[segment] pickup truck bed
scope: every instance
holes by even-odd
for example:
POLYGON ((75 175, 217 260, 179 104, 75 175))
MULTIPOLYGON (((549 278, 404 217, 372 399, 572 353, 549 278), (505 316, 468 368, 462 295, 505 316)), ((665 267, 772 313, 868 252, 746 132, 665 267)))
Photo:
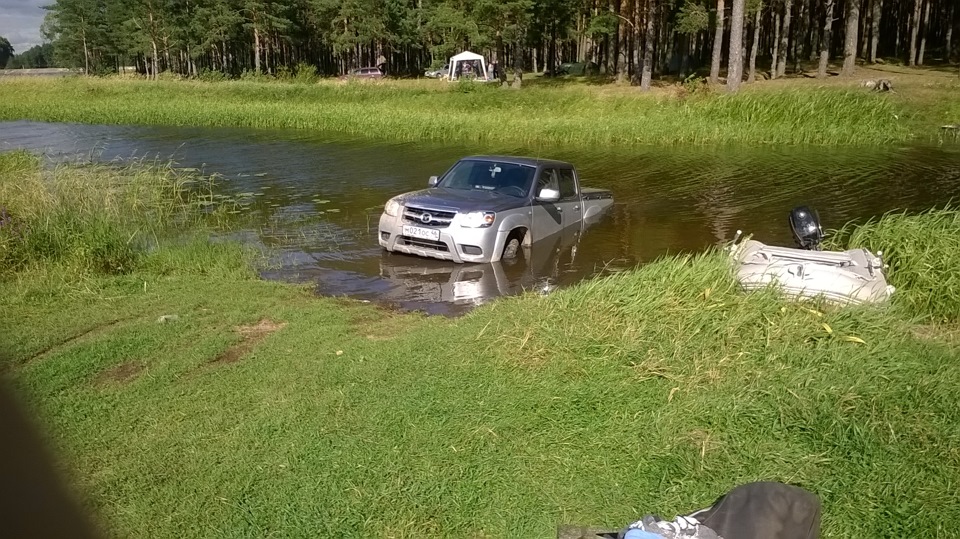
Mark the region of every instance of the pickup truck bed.
POLYGON ((606 189, 590 188, 581 188, 581 196, 584 201, 591 200, 613 199, 613 195, 611 191, 606 189))
POLYGON ((613 204, 613 195, 610 190, 593 188, 581 188, 581 197, 583 204, 583 219, 586 221, 595 219, 613 204))

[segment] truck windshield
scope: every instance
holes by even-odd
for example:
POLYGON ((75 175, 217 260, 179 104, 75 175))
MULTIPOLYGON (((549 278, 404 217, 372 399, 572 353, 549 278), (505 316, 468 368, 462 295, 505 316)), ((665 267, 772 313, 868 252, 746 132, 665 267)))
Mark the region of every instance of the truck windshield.
POLYGON ((444 177, 439 186, 453 189, 490 191, 520 198, 524 198, 528 195, 536 168, 531 166, 487 161, 466 160, 458 162, 444 177))

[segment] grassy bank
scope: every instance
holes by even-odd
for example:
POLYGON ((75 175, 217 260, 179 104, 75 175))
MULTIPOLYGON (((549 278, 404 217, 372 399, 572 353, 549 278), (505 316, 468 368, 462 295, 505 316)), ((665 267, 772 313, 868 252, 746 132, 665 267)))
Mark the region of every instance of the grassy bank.
MULTIPOLYGON (((48 271, 5 271, 0 282, 0 358, 3 370, 33 409, 64 459, 64 472, 111 535, 156 537, 245 536, 322 537, 552 537, 559 522, 619 526, 648 511, 668 515, 706 505, 738 483, 766 478, 798 484, 818 494, 824 504, 825 537, 949 537, 960 511, 952 488, 960 478, 960 369, 956 312, 935 325, 920 310, 950 311, 933 293, 927 303, 897 300, 885 307, 842 309, 785 303, 768 294, 743 295, 734 285, 721 253, 665 259, 636 270, 553 293, 502 300, 454 321, 386 311, 370 306, 316 297, 297 287, 251 279, 239 251, 163 240, 137 254, 139 262, 123 272, 78 269, 66 259, 30 258, 26 266, 48 271), (172 262, 149 265, 151 257, 172 262)), ((902 291, 930 259, 905 254, 923 251, 943 261, 957 226, 956 214, 947 211, 901 218, 915 231, 908 236, 867 228, 862 239, 880 241, 898 269, 890 278, 902 291)), ((29 160, 0 156, 0 193, 39 170, 29 160)), ((925 269, 933 282, 948 278, 955 267, 935 264, 925 269)), ((61 181, 88 170, 61 168, 61 181)), ((29 215, 32 204, 24 198, 15 214, 29 215)))
POLYGON ((901 89, 895 94, 870 93, 849 80, 843 85, 804 80, 786 84, 759 84, 733 96, 709 90, 671 87, 645 95, 628 86, 542 83, 530 83, 520 91, 503 90, 493 85, 449 84, 438 81, 391 81, 374 84, 326 82, 311 85, 237 81, 216 83, 78 78, 53 80, 20 79, 0 82, 0 119, 117 124, 223 126, 312 130, 353 136, 406 141, 457 141, 534 146, 547 144, 626 146, 657 143, 836 144, 890 144, 917 138, 935 138, 939 124, 960 120, 960 101, 955 80, 948 78, 901 89))

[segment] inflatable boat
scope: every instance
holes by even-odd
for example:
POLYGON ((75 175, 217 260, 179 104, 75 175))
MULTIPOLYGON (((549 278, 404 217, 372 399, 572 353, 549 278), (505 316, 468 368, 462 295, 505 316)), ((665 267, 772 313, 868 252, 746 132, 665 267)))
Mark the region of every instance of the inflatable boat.
POLYGON ((798 248, 772 246, 750 239, 739 241, 741 234, 740 230, 730 248, 735 268, 736 278, 746 291, 775 286, 788 296, 802 298, 822 298, 835 303, 846 304, 877 303, 887 301, 895 289, 886 283, 881 253, 874 254, 865 249, 855 249, 844 251, 819 251, 823 235, 816 212, 806 207, 798 207, 790 213, 790 223, 798 248))

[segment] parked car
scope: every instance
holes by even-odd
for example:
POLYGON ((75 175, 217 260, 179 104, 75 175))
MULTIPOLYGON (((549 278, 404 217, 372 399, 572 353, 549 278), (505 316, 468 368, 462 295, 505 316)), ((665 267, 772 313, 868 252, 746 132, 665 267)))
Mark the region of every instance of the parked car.
POLYGON ((441 78, 446 77, 449 71, 449 66, 445 66, 435 69, 429 69, 424 72, 424 76, 430 78, 441 78))
POLYGON ((517 257, 522 247, 552 237, 595 217, 612 206, 613 196, 608 190, 582 188, 575 167, 566 162, 525 157, 491 156, 474 156, 461 159, 440 177, 434 176, 428 180, 429 189, 402 194, 389 200, 379 221, 379 244, 388 251, 461 262, 487 263, 517 257))
POLYGON ((363 67, 355 69, 340 77, 342 80, 353 79, 382 79, 383 74, 378 67, 363 67))

